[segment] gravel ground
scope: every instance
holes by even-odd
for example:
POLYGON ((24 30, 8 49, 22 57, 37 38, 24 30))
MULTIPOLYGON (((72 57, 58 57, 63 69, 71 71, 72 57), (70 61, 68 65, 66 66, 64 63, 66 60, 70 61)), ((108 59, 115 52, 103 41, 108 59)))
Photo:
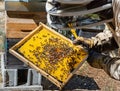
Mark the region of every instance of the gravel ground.
MULTIPOLYGON (((110 77, 101 69, 98 69, 91 67, 86 61, 78 71, 77 71, 75 76, 73 76, 73 77, 68 83, 65 87, 64 90, 71 90, 75 89, 79 91, 81 90, 82 91, 94 90, 107 91, 120 91, 120 82, 115 80, 110 77)), ((4 9, 3 5, 4 4, 0 2, 0 12, 1 10, 0 15, 0 51, 3 51, 3 41, 4 37, 3 39, 4 33, 4 11, 1 11, 4 9)), ((53 85, 47 80, 44 77, 44 83, 41 84, 44 86, 44 89, 57 89, 57 87, 53 85)), ((0 78, 1 80, 1 76, 0 74, 0 78)))

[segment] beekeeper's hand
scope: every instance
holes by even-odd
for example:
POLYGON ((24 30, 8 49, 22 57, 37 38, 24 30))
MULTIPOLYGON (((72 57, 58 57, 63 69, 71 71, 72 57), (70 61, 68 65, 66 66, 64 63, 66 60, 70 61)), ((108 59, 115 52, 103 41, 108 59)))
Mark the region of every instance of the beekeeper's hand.
POLYGON ((81 37, 76 38, 73 42, 74 45, 82 45, 84 47, 88 48, 92 48, 94 46, 94 42, 93 39, 81 37))

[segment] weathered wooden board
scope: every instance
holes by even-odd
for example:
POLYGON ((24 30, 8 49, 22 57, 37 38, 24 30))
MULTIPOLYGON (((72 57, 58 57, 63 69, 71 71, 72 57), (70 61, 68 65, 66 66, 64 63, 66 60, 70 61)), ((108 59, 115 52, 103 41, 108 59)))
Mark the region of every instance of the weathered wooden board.
POLYGON ((39 21, 40 22, 46 23, 46 12, 37 12, 35 13, 31 12, 25 13, 27 12, 7 12, 6 17, 6 32, 7 30, 6 34, 7 38, 22 38, 24 37, 37 27, 39 25, 39 21))
POLYGON ((6 1, 5 3, 5 7, 6 11, 19 11, 32 12, 40 12, 45 11, 45 2, 36 2, 38 1, 34 2, 22 2, 10 1, 6 1))

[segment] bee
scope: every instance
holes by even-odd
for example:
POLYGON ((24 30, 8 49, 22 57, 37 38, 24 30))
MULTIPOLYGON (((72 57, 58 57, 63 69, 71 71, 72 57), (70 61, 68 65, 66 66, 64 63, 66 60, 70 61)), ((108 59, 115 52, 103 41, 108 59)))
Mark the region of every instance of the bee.
POLYGON ((36 50, 40 50, 41 48, 39 45, 36 49, 36 50))
POLYGON ((35 64, 38 68, 39 64, 38 61, 37 63, 36 61, 35 64))
POLYGON ((46 35, 42 35, 42 37, 48 37, 46 35))
POLYGON ((32 52, 32 50, 29 50, 29 52, 32 52))
POLYGON ((25 51, 23 51, 23 54, 25 54, 25 51))
POLYGON ((35 37, 38 38, 38 36, 35 37))
POLYGON ((34 47, 34 45, 30 44, 29 45, 29 46, 34 47))
POLYGON ((50 35, 48 32, 47 35, 50 35))
POLYGON ((63 75, 60 75, 60 79, 63 80, 63 75))
POLYGON ((45 39, 44 42, 47 42, 47 39, 45 39))
POLYGON ((37 38, 33 37, 33 41, 37 40, 35 39, 37 38))

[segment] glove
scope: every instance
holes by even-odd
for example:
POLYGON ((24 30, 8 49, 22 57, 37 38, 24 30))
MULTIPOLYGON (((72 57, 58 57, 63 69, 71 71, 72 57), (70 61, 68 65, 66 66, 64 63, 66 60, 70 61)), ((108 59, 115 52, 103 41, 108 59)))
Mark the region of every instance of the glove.
POLYGON ((78 38, 73 41, 73 44, 76 45, 81 45, 86 48, 92 48, 94 45, 94 40, 89 38, 78 37, 78 38))

